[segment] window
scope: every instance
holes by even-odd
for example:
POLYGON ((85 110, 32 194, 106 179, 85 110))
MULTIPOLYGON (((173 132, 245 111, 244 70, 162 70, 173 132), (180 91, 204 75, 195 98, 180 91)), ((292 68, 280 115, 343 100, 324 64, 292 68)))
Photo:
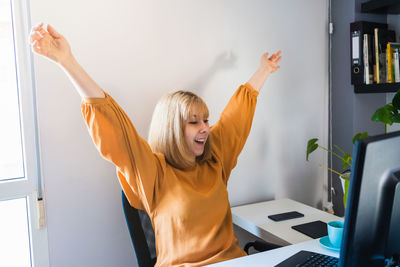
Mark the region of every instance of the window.
POLYGON ((0 82, 0 88, 2 88, 2 96, 0 99, 0 119, 2 126, 0 142, 0 180, 12 179, 13 178, 24 177, 23 169, 21 133, 19 110, 18 95, 14 47, 13 30, 10 2, 6 0, 0 0, 0 59, 0 71, 1 75, 0 82))
POLYGON ((0 105, 0 210, 0 266, 17 267, 44 267, 49 266, 47 235, 47 230, 43 225, 39 225, 39 218, 43 218, 43 212, 38 213, 38 195, 41 196, 40 170, 37 137, 35 98, 30 49, 28 45, 28 37, 30 26, 27 0, 0 0, 0 86, 1 90, 0 105))
POLYGON ((26 198, 21 198, 17 199, 0 201, 0 213, 2 218, 0 221, 0 236, 2 237, 0 240, 0 249, 1 253, 0 262, 0 266, 32 266, 31 261, 29 243, 29 231, 27 211, 26 198))

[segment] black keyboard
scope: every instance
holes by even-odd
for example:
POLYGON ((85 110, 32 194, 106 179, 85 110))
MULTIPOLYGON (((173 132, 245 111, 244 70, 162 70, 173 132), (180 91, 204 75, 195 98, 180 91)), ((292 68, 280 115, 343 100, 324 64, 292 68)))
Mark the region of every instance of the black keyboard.
POLYGON ((303 251, 303 250, 299 252, 290 257, 276 266, 277 267, 308 266, 322 266, 337 267, 339 259, 338 258, 313 252, 307 251, 303 251))

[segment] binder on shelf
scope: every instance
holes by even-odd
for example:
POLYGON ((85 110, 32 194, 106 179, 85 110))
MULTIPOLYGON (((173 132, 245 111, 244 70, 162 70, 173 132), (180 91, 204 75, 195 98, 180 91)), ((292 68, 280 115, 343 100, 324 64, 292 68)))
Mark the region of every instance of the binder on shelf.
POLYGON ((392 83, 395 82, 395 74, 394 72, 396 67, 395 56, 395 52, 397 51, 398 54, 398 50, 397 50, 395 50, 400 48, 400 43, 388 42, 387 45, 386 53, 387 61, 388 68, 386 69, 388 70, 387 75, 387 81, 388 83, 392 83))
POLYGON ((396 83, 400 82, 400 74, 399 57, 399 49, 397 48, 396 47, 393 54, 394 68, 394 80, 396 83))
POLYGON ((365 84, 369 84, 373 83, 373 70, 371 69, 373 65, 372 56, 372 51, 371 46, 372 48, 371 39, 371 35, 367 34, 363 34, 363 54, 364 74, 364 82, 365 84))
POLYGON ((379 38, 378 34, 379 28, 374 28, 374 45, 375 63, 374 61, 375 71, 374 80, 376 83, 380 83, 380 77, 381 67, 380 63, 381 63, 379 55, 380 55, 379 46, 379 38))
POLYGON ((395 42, 395 32, 391 30, 379 28, 374 28, 375 49, 376 69, 377 76, 376 83, 388 83, 387 75, 388 71, 387 56, 386 49, 387 51, 387 42, 395 42))
MULTIPOLYGON (((384 23, 379 23, 363 21, 358 21, 350 24, 351 50, 351 83, 355 85, 356 84, 364 84, 366 80, 365 72, 364 67, 364 57, 363 50, 364 40, 363 38, 365 33, 371 36, 375 35, 374 34, 374 28, 384 29, 388 29, 388 25, 384 23)), ((370 65, 369 67, 371 74, 373 71, 373 66, 370 65)), ((372 58, 375 58, 373 49, 372 51, 372 58)), ((370 43, 373 43, 372 36, 370 43)), ((369 62, 374 62, 373 60, 369 62)))

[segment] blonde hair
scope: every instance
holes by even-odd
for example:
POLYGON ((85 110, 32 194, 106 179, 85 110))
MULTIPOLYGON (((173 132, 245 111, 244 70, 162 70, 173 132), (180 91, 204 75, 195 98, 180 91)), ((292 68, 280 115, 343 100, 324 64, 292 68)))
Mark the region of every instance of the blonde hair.
POLYGON ((210 135, 208 138, 205 145, 203 154, 197 157, 194 162, 188 146, 186 142, 184 133, 186 122, 193 114, 191 113, 195 108, 206 118, 208 118, 209 112, 205 102, 198 96, 192 92, 184 91, 177 91, 168 94, 161 98, 157 104, 154 111, 150 127, 148 141, 153 152, 163 154, 167 162, 173 166, 180 169, 184 169, 188 167, 194 166, 196 161, 201 162, 205 161, 211 158, 211 154, 210 135))

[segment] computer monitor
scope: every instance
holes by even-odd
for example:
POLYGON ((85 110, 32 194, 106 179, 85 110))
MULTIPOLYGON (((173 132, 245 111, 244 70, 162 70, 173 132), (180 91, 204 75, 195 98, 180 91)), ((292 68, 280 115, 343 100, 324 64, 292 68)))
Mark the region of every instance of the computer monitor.
POLYGON ((348 200, 345 215, 345 223, 339 262, 339 266, 384 266, 386 260, 400 253, 400 196, 398 183, 400 179, 400 131, 359 140, 355 146, 353 154, 354 159, 350 181, 348 200))

